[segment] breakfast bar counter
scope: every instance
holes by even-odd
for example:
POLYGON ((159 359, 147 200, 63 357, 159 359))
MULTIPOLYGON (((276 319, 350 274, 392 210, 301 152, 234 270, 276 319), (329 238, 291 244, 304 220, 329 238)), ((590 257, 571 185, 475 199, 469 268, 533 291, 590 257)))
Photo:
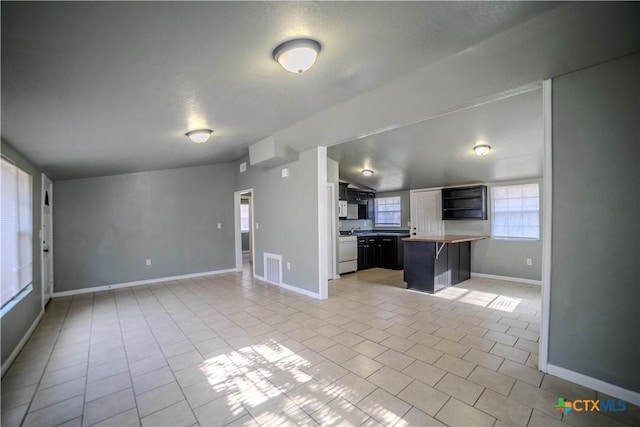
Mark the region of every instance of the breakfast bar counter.
POLYGON ((433 293, 450 286, 455 285, 470 278, 471 242, 486 239, 488 236, 443 235, 439 236, 411 237, 402 239, 404 243, 404 279, 408 288, 433 293))

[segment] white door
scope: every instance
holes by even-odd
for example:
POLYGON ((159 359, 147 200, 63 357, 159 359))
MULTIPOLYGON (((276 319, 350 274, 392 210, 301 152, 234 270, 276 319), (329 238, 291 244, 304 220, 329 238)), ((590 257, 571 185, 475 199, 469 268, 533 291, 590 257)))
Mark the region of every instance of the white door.
POLYGON ((412 228, 411 233, 413 237, 436 236, 443 234, 444 226, 442 219, 441 206, 441 190, 432 190, 428 191, 411 191, 411 224, 412 228))
POLYGON ((42 267, 42 306, 44 307, 52 297, 53 291, 53 241, 52 218, 53 194, 53 185, 50 179, 43 174, 42 177, 42 196, 41 200, 42 214, 41 245, 42 255, 41 259, 42 267))

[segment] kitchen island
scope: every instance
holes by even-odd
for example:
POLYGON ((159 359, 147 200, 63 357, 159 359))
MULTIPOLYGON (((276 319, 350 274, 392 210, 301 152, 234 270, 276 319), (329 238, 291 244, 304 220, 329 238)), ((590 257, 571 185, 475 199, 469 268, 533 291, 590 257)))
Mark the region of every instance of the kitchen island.
POLYGON ((407 284, 407 288, 433 293, 450 286, 455 285, 470 278, 470 265, 471 253, 470 248, 471 242, 487 238, 487 236, 476 236, 445 235, 441 236, 413 237, 402 239, 404 243, 404 280, 407 284))

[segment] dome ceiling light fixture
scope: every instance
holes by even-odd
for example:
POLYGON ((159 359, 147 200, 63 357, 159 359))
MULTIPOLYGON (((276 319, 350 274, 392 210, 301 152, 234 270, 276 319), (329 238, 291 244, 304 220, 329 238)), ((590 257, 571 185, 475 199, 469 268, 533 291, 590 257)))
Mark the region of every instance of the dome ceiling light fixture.
POLYGON ((200 144, 206 142, 210 137, 213 131, 214 130, 208 129, 197 129, 199 130, 194 130, 190 131, 185 134, 192 142, 200 144))
POLYGON ((313 66, 321 49, 320 43, 312 39, 300 38, 287 41, 277 46, 273 51, 273 59, 277 62, 286 70, 292 73, 302 73, 313 66))
POLYGON ((489 152, 491 150, 491 146, 485 143, 483 143, 475 145, 473 149, 476 154, 477 155, 481 157, 486 156, 489 152))
POLYGON ((362 173, 365 177, 369 177, 373 175, 374 173, 374 171, 369 169, 364 169, 363 168, 362 173))

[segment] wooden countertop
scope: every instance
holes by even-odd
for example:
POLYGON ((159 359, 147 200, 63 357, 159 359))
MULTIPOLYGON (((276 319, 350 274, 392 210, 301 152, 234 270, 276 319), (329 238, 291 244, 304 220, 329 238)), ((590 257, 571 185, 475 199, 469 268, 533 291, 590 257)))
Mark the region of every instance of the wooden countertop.
POLYGON ((482 240, 487 238, 490 236, 477 236, 455 235, 444 235, 440 236, 433 236, 417 237, 403 238, 402 241, 417 242, 424 242, 447 243, 456 243, 469 242, 473 241, 482 240))

